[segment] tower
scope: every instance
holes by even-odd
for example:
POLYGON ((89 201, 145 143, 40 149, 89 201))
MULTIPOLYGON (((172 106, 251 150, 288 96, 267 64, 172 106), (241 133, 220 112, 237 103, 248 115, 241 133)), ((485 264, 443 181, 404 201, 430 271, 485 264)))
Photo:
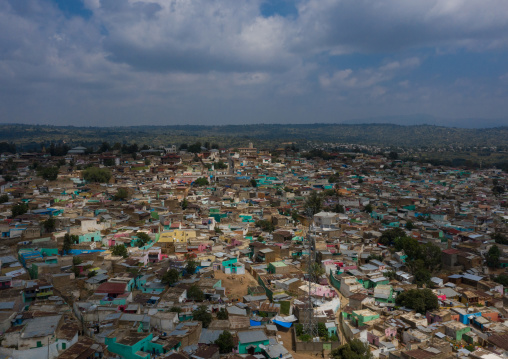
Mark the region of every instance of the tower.
POLYGON ((305 306, 305 322, 303 325, 304 329, 304 333, 309 334, 312 338, 319 337, 318 330, 318 324, 316 319, 314 315, 314 310, 312 298, 312 284, 317 282, 315 267, 316 262, 315 241, 315 235, 310 233, 311 232, 310 227, 307 236, 307 242, 308 254, 307 265, 308 287, 307 300, 305 306))

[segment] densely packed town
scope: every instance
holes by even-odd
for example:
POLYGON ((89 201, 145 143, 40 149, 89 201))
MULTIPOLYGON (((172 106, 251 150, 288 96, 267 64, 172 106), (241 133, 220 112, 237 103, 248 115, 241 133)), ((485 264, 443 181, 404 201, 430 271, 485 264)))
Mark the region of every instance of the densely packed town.
POLYGON ((129 358, 216 359, 220 357, 255 359, 330 357, 336 358, 437 359, 463 357, 489 359, 508 358, 508 301, 503 284, 508 287, 508 262, 506 174, 496 169, 472 170, 401 161, 387 154, 333 153, 326 158, 308 158, 286 148, 263 151, 248 143, 241 149, 200 149, 194 153, 175 148, 147 149, 128 155, 115 151, 87 155, 80 146, 59 157, 41 153, 1 154, 2 173, 0 213, 0 358, 129 358))

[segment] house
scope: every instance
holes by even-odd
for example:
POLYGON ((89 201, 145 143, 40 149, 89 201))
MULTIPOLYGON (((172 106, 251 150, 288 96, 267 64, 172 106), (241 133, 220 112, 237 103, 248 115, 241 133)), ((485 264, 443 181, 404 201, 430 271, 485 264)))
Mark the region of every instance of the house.
POLYGON ((354 311, 352 311, 351 320, 355 326, 359 327, 364 325, 366 322, 379 318, 380 316, 379 314, 372 311, 368 309, 354 311))
POLYGON ((256 353, 260 353, 262 350, 259 345, 263 345, 265 346, 269 345, 269 340, 263 331, 259 330, 249 331, 238 332, 238 336, 239 342, 238 346, 239 354, 250 354, 252 355, 256 353))
POLYGON ((165 347, 156 341, 151 340, 154 338, 152 333, 139 332, 134 330, 116 329, 105 338, 105 343, 109 351, 118 355, 126 359, 150 359, 153 354, 162 354, 168 351, 165 347))
POLYGON ((103 294, 110 298, 115 298, 125 293, 127 287, 127 283, 121 282, 107 282, 100 284, 97 288, 95 292, 97 294, 103 294))

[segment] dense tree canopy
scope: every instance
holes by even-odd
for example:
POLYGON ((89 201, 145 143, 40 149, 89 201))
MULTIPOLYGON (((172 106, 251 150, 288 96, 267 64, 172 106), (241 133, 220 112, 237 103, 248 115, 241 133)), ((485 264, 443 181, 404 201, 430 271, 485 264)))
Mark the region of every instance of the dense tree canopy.
POLYGON ((393 228, 384 231, 379 239, 379 243, 383 244, 384 245, 389 245, 394 244, 394 243, 397 238, 403 237, 407 236, 404 230, 400 228, 393 228))
POLYGON ((108 183, 112 175, 110 171, 108 169, 95 167, 89 167, 82 172, 83 179, 89 182, 102 183, 108 183))
POLYGON ((429 310, 437 309, 439 307, 438 300, 437 296, 433 293, 431 289, 413 289, 400 293, 396 298, 396 304, 398 305, 407 307, 413 309, 419 313, 424 314, 429 310))

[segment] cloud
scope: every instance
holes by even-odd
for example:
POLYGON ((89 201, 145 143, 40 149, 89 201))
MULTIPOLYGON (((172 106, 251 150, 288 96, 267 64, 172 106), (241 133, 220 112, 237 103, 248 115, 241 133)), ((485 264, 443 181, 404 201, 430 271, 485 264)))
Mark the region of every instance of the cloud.
POLYGON ((504 1, 440 0, 294 0, 82 0, 86 13, 69 6, 65 13, 51 0, 0 0, 0 120, 4 122, 28 122, 88 124, 138 124, 141 120, 150 123, 206 123, 210 120, 222 123, 299 121, 304 122, 336 121, 338 117, 355 117, 400 112, 448 111, 459 116, 475 109, 488 109, 491 116, 505 113, 508 107, 503 100, 506 96, 508 4, 504 1), (451 75, 453 68, 464 68, 463 74, 451 75), (489 68, 483 76, 475 75, 482 68, 489 68), (469 61, 473 54, 477 60, 469 61))
POLYGON ((504 48, 508 45, 508 4, 503 0, 486 0, 481 2, 473 0, 423 0, 419 1, 391 0, 380 1, 372 0, 307 0, 301 2, 298 9, 303 36, 298 37, 295 44, 304 49, 312 48, 339 54, 355 52, 365 52, 370 53, 399 51, 410 48, 427 47, 463 47, 471 49, 504 48))
POLYGON ((420 59, 416 57, 390 62, 377 68, 366 68, 355 71, 351 69, 347 69, 336 71, 332 75, 322 74, 319 79, 321 86, 329 90, 340 89, 345 89, 349 90, 356 89, 370 89, 371 93, 377 97, 385 94, 387 89, 378 85, 389 81, 396 77, 406 73, 407 71, 418 67, 421 63, 420 59))

